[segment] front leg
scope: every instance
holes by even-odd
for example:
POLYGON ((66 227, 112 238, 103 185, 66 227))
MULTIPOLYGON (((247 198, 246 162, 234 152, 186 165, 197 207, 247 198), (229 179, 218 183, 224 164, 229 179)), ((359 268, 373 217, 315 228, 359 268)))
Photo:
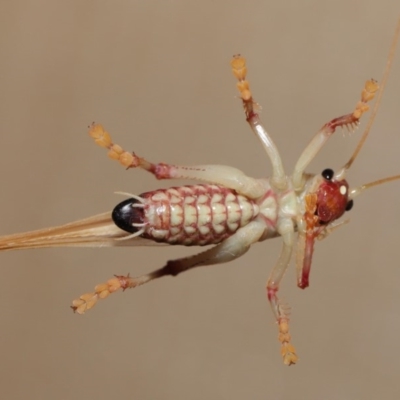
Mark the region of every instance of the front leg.
POLYGON ((241 171, 232 167, 217 165, 179 166, 162 163, 153 163, 143 158, 138 156, 134 153, 125 151, 122 147, 112 142, 109 133, 99 124, 92 124, 89 129, 89 135, 95 140, 96 144, 109 150, 108 155, 111 159, 115 159, 128 169, 133 168, 141 168, 151 173, 158 179, 187 179, 201 181, 226 187, 233 190, 242 195, 254 199, 264 195, 265 188, 261 181, 248 177, 241 171))
POLYGON ((351 113, 334 119, 325 124, 309 143, 301 155, 296 163, 292 179, 293 185, 295 190, 303 189, 304 184, 304 171, 310 163, 315 157, 338 127, 346 127, 350 129, 353 129, 359 125, 359 120, 364 113, 369 110, 368 102, 372 100, 379 88, 378 83, 374 80, 370 80, 366 82, 361 94, 361 99, 356 105, 354 111, 351 113))

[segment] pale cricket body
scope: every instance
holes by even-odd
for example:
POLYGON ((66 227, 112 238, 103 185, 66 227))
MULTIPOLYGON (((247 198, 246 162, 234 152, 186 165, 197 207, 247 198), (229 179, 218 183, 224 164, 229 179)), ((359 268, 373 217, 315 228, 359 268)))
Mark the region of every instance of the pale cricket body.
POLYGON ((315 176, 304 171, 337 128, 344 127, 352 129, 357 126, 361 117, 369 108, 368 104, 378 91, 378 83, 373 80, 367 81, 353 112, 334 119, 324 125, 312 139, 300 156, 291 175, 287 175, 277 148, 261 122, 250 90, 245 59, 239 55, 233 57, 231 64, 244 109, 246 120, 264 148, 272 165, 271 178, 257 179, 249 177, 236 168, 217 165, 183 166, 152 162, 127 151, 112 142, 110 135, 101 125, 92 123, 88 133, 100 147, 107 148, 109 157, 118 160, 125 168, 141 168, 151 173, 158 179, 186 179, 204 182, 199 184, 156 190, 138 195, 125 194, 128 198, 117 205, 113 211, 57 227, 0 237, 0 250, 22 249, 63 246, 124 246, 169 244, 191 246, 215 245, 210 248, 192 256, 169 261, 163 267, 145 275, 134 277, 118 275, 104 283, 96 286, 94 292, 85 294, 73 301, 72 310, 81 314, 93 307, 97 301, 120 289, 133 288, 166 275, 175 276, 194 267, 224 263, 237 258, 247 252, 252 244, 281 235, 283 244, 280 255, 266 284, 267 295, 278 327, 284 365, 296 364, 298 358, 289 333, 289 306, 279 300, 278 295, 280 283, 288 267, 296 244, 297 285, 304 290, 309 284, 309 276, 315 239, 323 239, 334 229, 344 223, 337 220, 353 207, 353 199, 367 188, 391 181, 400 179, 400 175, 389 177, 351 189, 344 177, 364 144, 376 114, 388 76, 400 32, 399 19, 381 85, 381 90, 367 126, 352 157, 337 173, 328 168, 315 176))

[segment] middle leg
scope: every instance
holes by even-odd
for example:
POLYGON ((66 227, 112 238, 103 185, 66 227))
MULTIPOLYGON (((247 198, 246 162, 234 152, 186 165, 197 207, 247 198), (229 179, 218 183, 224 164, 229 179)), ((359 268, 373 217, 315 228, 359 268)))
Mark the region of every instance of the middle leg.
POLYGON ((289 312, 290 310, 288 305, 280 301, 277 295, 280 283, 289 265, 294 243, 294 228, 293 223, 290 219, 282 221, 278 228, 279 233, 282 235, 283 241, 282 249, 278 260, 271 273, 266 286, 268 299, 277 322, 279 330, 279 334, 278 338, 281 343, 281 353, 285 365, 295 364, 298 359, 295 348, 290 342, 291 338, 289 331, 289 312))
POLYGON ((142 157, 137 156, 136 154, 125 150, 120 146, 112 142, 110 135, 100 124, 92 124, 89 129, 89 134, 94 140, 96 144, 109 150, 108 155, 111 159, 117 160, 122 165, 128 169, 133 168, 141 168, 151 173, 158 179, 187 179, 201 181, 226 187, 235 191, 240 194, 253 199, 260 197, 265 193, 265 186, 261 181, 247 176, 237 168, 227 166, 217 165, 181 166, 163 163, 153 163, 142 157))

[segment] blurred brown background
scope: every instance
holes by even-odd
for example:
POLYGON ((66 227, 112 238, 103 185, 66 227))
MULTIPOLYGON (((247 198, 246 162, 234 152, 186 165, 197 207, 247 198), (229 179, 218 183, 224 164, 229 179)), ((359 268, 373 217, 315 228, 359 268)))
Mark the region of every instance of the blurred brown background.
MULTIPOLYGON (((122 199, 114 191, 139 193, 167 185, 140 171, 125 171, 88 138, 85 127, 94 120, 107 126, 115 141, 149 159, 182 164, 216 163, 236 166, 251 176, 269 176, 269 161, 244 121, 229 64, 231 55, 240 52, 248 58, 249 76, 255 97, 263 107, 262 118, 281 151, 288 173, 315 131, 328 120, 352 110, 366 78, 381 78, 399 11, 397 1, 216 1, 59 1, 39 0, 0 3, 0 138, 1 158, 0 234, 5 234, 64 223, 110 209, 122 199)), ((140 274, 160 266, 167 260, 197 251, 183 248, 82 249, 22 251, 1 254, 0 335, 0 386, 3 399, 230 399, 394 399, 400 397, 400 324, 399 213, 400 182, 376 188, 356 200, 350 223, 316 246, 310 288, 304 292, 296 289, 294 267, 287 274, 281 295, 292 305, 292 335, 301 359, 298 365, 289 368, 282 366, 275 327, 263 288, 280 249, 280 239, 256 245, 245 257, 226 265, 200 269, 174 279, 167 278, 131 292, 115 295, 81 318, 68 308, 72 299, 116 273, 140 274)), ((372 134, 348 178, 353 186, 399 172, 400 72, 398 55, 372 134)), ((351 136, 337 133, 311 166, 318 174, 324 167, 338 168, 348 159, 361 131, 351 136)))

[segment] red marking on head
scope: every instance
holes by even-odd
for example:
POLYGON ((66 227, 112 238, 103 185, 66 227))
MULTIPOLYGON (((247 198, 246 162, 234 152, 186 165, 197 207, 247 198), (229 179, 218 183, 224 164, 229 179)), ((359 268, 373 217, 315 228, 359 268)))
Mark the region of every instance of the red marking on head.
POLYGON ((319 218, 319 222, 323 224, 327 224, 339 218, 344 214, 348 200, 348 183, 344 180, 339 181, 325 180, 320 185, 317 192, 317 207, 316 214, 319 218))

